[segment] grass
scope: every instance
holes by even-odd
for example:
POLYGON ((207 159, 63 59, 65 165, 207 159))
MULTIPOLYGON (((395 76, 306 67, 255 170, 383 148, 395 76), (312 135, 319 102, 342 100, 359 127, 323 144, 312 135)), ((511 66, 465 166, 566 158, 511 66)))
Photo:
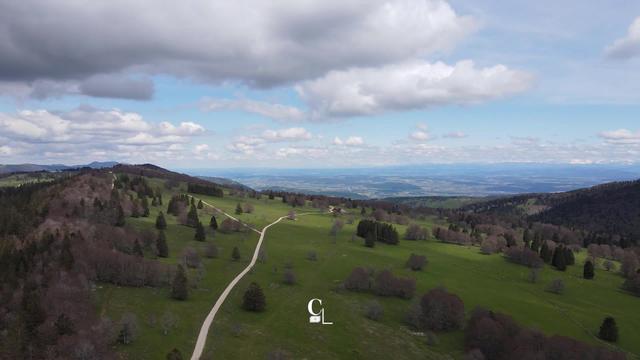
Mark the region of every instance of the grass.
MULTIPOLYGON (((394 359, 462 357, 463 333, 459 331, 438 335, 439 345, 428 346, 424 335, 413 333, 402 323, 407 309, 423 293, 436 286, 444 286, 463 299, 468 313, 476 306, 482 306, 511 315, 522 325, 536 328, 548 334, 560 334, 595 344, 601 344, 593 335, 606 315, 613 315, 617 320, 621 336, 617 346, 636 355, 640 353, 640 314, 636 310, 639 299, 621 292, 622 277, 597 268, 595 280, 583 280, 581 275, 585 252, 577 255, 577 264, 563 273, 546 266, 541 272, 537 284, 527 282, 529 269, 506 261, 499 255, 480 255, 478 248, 444 244, 434 241, 401 241, 398 246, 379 244, 373 249, 363 247, 361 239, 351 240, 357 223, 347 224, 335 239, 328 235, 333 219, 331 215, 315 213, 298 217, 296 221, 285 220, 269 229, 263 244, 267 257, 266 263, 259 263, 234 289, 216 317, 209 334, 203 359, 263 359, 274 349, 283 349, 296 358, 321 359, 368 359, 393 354, 394 359), (414 301, 341 291, 339 285, 355 266, 390 269, 397 275, 417 278, 417 295, 414 301), (243 292, 251 281, 259 282, 266 294, 268 310, 258 314, 245 312, 240 307, 243 292), (308 323, 307 302, 313 298, 322 298, 327 318, 335 324, 322 326, 308 323), (424 271, 415 273, 403 267, 411 252, 427 255, 429 263, 424 271), (377 322, 364 318, 364 306, 372 299, 378 300, 385 310, 382 319, 377 322), (291 263, 299 283, 290 287, 281 283, 285 263, 291 263), (554 278, 562 278, 566 285, 565 294, 557 295, 544 290, 554 278), (317 253, 318 261, 306 260, 309 250, 317 253)), ((141 329, 139 338, 131 345, 117 347, 123 358, 138 359, 161 359, 175 346, 189 357, 202 322, 220 293, 231 279, 246 266, 258 236, 250 232, 245 234, 217 234, 214 240, 221 252, 218 259, 203 259, 206 274, 198 289, 192 290, 190 299, 182 303, 168 298, 168 288, 123 288, 102 284, 95 293, 100 312, 116 320, 126 311, 137 314, 141 329), (178 327, 166 336, 149 319, 155 316, 158 320, 167 309, 179 318, 178 327), (230 261, 231 247, 238 245, 244 260, 237 262, 230 261)), ((218 198, 198 196, 233 215, 237 202, 254 204, 255 212, 238 216, 260 228, 292 210, 278 199, 218 198)), ((167 216, 169 226, 166 232, 171 257, 162 261, 177 263, 181 252, 187 245, 202 249, 204 244, 193 241, 193 229, 178 225, 173 217, 167 216)), ((150 218, 128 219, 128 223, 141 228, 152 228, 158 209, 153 207, 150 218)), ((201 210, 201 221, 208 223, 207 211, 201 210)), ((427 219, 420 224, 431 227, 435 220, 427 219)), ((406 226, 396 226, 402 234, 406 226)), ((166 208, 170 194, 164 196, 166 208)), ((306 212, 312 209, 304 208, 296 211, 306 212)))

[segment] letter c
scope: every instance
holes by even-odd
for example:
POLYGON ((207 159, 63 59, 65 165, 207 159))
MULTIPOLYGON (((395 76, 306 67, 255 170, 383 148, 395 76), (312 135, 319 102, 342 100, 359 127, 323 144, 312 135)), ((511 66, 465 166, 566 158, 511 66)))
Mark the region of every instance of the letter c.
POLYGON ((318 316, 320 315, 322 311, 315 313, 313 310, 313 306, 314 302, 318 302, 320 306, 321 304, 322 306, 322 300, 316 298, 311 300, 308 303, 308 311, 311 315, 318 316))

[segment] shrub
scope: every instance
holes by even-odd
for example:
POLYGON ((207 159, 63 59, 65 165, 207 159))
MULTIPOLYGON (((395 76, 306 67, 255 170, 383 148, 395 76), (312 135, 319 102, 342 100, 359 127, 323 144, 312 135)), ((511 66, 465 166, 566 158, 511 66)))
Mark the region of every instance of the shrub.
POLYGON ((540 269, 538 268, 531 268, 529 272, 528 279, 529 282, 533 283, 537 283, 539 279, 539 275, 540 269))
POLYGON ((636 275, 625 280, 623 284, 623 289, 630 292, 632 294, 636 296, 640 296, 640 274, 636 274, 636 275))
POLYGON ((132 313, 125 313, 122 317, 119 324, 120 328, 118 335, 118 342, 125 345, 131 344, 137 336, 138 332, 138 324, 136 315, 132 313))
POLYGON ((423 269, 427 263, 427 259, 426 256, 419 255, 415 254, 412 253, 406 263, 406 267, 407 267, 414 271, 418 271, 423 269))
POLYGON ((260 286, 256 282, 252 282, 244 294, 242 308, 248 311, 260 312, 265 310, 266 306, 266 299, 264 294, 260 286))
POLYGON ((316 251, 312 251, 314 250, 307 252, 307 260, 313 261, 317 261, 317 255, 316 251))
POLYGON ((439 341, 439 340, 437 336, 434 332, 430 331, 429 330, 426 334, 426 344, 430 346, 434 346, 438 345, 439 341))
POLYGON ((172 283, 171 296, 173 299, 180 300, 186 300, 188 296, 188 281, 184 269, 182 265, 178 265, 176 273, 172 283))
POLYGON ((420 303, 420 328, 436 331, 449 331, 461 328, 464 320, 464 304, 458 296, 450 293, 445 289, 440 287, 431 290, 422 296, 420 303))
POLYGON ((169 352, 166 357, 166 360, 183 360, 183 357, 181 353, 178 349, 175 348, 169 352))
POLYGON ((296 282, 296 277, 292 269, 286 269, 283 274, 283 283, 287 285, 294 285, 297 281, 296 282))
POLYGON ((554 279, 547 287, 547 291, 553 293, 557 294, 561 294, 564 293, 565 289, 565 285, 563 280, 561 279, 554 279))
POLYGON ((345 280, 344 285, 347 290, 356 291, 366 291, 370 290, 371 284, 370 277, 370 273, 362 267, 355 267, 352 271, 347 279, 345 280))
POLYGON ((213 243, 208 243, 205 248, 205 252, 204 253, 206 258, 217 258, 218 256, 218 247, 213 243))
POLYGON ((542 260, 536 252, 526 247, 519 246, 514 246, 505 249, 504 255, 507 260, 512 262, 518 264, 532 268, 540 268, 543 264, 542 260))
POLYGON ((584 265, 583 271, 583 275, 584 279, 593 279, 594 277, 594 266, 592 261, 591 260, 587 260, 584 265))
POLYGON ((375 294, 382 296, 394 296, 407 299, 413 297, 415 290, 415 279, 396 277, 388 270, 381 270, 375 277, 373 290, 375 294))
POLYGON ((231 257, 232 257, 232 260, 236 261, 240 260, 241 257, 239 249, 237 246, 234 246, 231 257))
POLYGON ((405 232, 404 239, 409 240, 427 240, 429 232, 426 228, 422 227, 417 224, 410 224, 405 232))
POLYGON ((483 240, 480 247, 480 251, 482 254, 489 255, 494 253, 497 252, 497 243, 494 237, 487 237, 487 238, 483 240))
POLYGON ((366 317, 371 320, 375 321, 379 321, 382 317, 384 313, 384 309, 380 303, 374 300, 367 303, 367 304, 365 308, 365 317, 366 317))
POLYGON ((609 260, 605 260, 603 263, 603 266, 606 271, 616 270, 615 269, 615 263, 609 260))
POLYGON ((183 255, 183 262, 187 267, 192 268, 196 268, 201 265, 201 260, 199 255, 197 251, 193 248, 192 247, 188 247, 184 250, 183 255))
POLYGON ((618 339, 618 330, 615 319, 612 317, 606 317, 603 322, 599 330, 598 336, 603 340, 610 342, 616 342, 618 339))

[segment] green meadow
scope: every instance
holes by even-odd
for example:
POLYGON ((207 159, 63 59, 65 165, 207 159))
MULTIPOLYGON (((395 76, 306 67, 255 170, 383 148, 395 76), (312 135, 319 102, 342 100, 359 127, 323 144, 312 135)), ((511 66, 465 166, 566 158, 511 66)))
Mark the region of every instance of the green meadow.
MULTIPOLYGON (((622 276, 597 268, 595 280, 582 280, 582 264, 586 255, 584 251, 576 255, 576 264, 563 273, 546 266, 540 273, 538 283, 528 283, 529 268, 506 262, 501 255, 481 255, 477 247, 467 247, 431 241, 401 241, 397 246, 378 244, 373 249, 364 247, 362 239, 353 236, 360 212, 339 216, 346 224, 336 237, 328 235, 335 216, 307 207, 293 209, 304 214, 295 220, 284 220, 269 229, 262 244, 266 257, 234 289, 212 323, 203 359, 263 359, 276 349, 286 352, 296 359, 364 359, 381 358, 382 354, 398 359, 463 357, 463 331, 437 334, 438 344, 427 345, 425 334, 413 332, 403 323, 407 310, 424 293, 434 287, 443 286, 463 299, 468 315, 476 305, 511 315, 522 325, 538 329, 547 334, 557 334, 604 346, 594 335, 604 317, 610 314, 616 318, 620 331, 619 349, 640 355, 640 313, 636 311, 639 299, 621 291, 622 276), (406 300, 345 291, 339 285, 356 266, 392 270, 394 274, 417 278, 417 290, 414 299, 406 300), (267 310, 261 313, 249 313, 240 308, 244 290, 255 280, 266 294, 267 310), (322 298, 326 319, 334 325, 309 324, 306 304, 313 298, 322 298), (411 253, 426 255, 429 263, 423 271, 415 272, 405 268, 405 262, 411 253), (384 307, 384 314, 379 322, 364 317, 364 307, 374 299, 384 307), (560 296, 544 290, 556 277, 564 280, 567 289, 560 296), (285 285, 282 280, 285 267, 291 267, 297 279, 296 285, 285 285), (316 262, 306 259, 310 250, 318 253, 316 262), (351 217, 356 219, 351 225, 346 220, 351 217)), ((227 234, 217 233, 213 237, 209 232, 207 242, 213 242, 219 247, 219 258, 202 260, 206 273, 187 301, 181 302, 169 299, 168 288, 127 288, 100 284, 95 294, 99 312, 116 320, 125 312, 136 313, 140 327, 139 336, 132 345, 117 347, 123 357, 134 359, 159 359, 176 346, 186 358, 190 357, 200 326, 219 295, 230 280, 247 265, 259 235, 254 232, 227 234), (166 310, 176 315, 179 323, 167 336, 163 335, 158 321, 166 310), (243 259, 235 263, 230 257, 232 246, 239 246, 243 259)), ((292 210, 280 200, 237 198, 227 194, 223 199, 197 196, 233 215, 237 203, 253 203, 254 213, 239 215, 240 219, 260 228, 292 210)), ((167 216, 168 226, 166 233, 170 251, 169 263, 178 263, 183 250, 187 245, 202 250, 206 244, 193 241, 194 230, 178 224, 172 216, 167 216)), ((153 208, 150 218, 126 219, 129 224, 142 228, 152 228, 159 208, 153 208)), ((208 224, 210 208, 199 211, 201 222, 208 224)), ((432 227, 435 219, 419 221, 422 226, 432 227)), ((170 192, 164 194, 164 210, 168 203, 170 192)), ((401 235, 406 226, 395 225, 401 235)), ((197 276, 192 270, 190 279, 197 276)))

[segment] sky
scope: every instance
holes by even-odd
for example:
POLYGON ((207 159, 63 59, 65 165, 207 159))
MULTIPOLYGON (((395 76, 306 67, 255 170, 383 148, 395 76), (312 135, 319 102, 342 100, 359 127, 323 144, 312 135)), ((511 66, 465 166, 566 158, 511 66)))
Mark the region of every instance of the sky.
POLYGON ((174 168, 233 168, 237 167, 324 168, 442 163, 492 163, 624 164, 640 162, 640 2, 615 0, 607 1, 388 0, 204 1, 111 1, 107 2, 0 0, 0 163, 84 164, 92 161, 147 162, 174 168))

